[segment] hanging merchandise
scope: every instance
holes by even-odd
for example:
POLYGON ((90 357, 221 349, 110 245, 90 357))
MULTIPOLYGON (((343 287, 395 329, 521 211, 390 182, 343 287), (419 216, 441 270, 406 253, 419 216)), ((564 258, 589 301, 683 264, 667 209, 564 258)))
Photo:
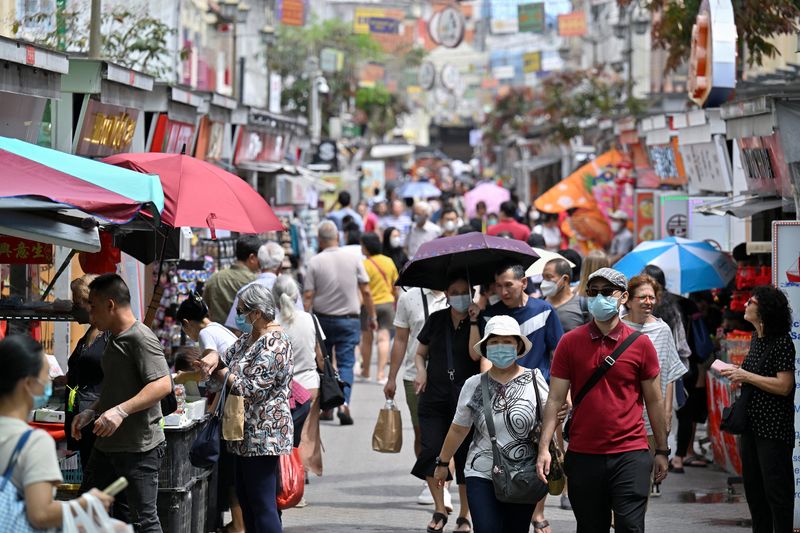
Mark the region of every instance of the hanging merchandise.
POLYGON ((112 272, 116 272, 117 265, 121 260, 121 251, 113 245, 113 237, 110 232, 102 231, 100 233, 101 250, 95 253, 79 252, 79 262, 83 271, 88 274, 102 274, 112 272))

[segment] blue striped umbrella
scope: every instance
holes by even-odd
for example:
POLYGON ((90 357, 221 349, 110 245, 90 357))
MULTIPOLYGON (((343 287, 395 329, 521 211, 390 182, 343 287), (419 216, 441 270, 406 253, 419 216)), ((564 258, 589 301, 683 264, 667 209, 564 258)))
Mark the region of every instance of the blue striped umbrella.
POLYGON ((695 241, 678 237, 670 237, 660 240, 643 242, 617 262, 613 267, 630 278, 640 273, 646 265, 656 265, 664 271, 668 291, 675 294, 680 294, 725 287, 735 277, 736 265, 729 256, 703 241, 695 241))

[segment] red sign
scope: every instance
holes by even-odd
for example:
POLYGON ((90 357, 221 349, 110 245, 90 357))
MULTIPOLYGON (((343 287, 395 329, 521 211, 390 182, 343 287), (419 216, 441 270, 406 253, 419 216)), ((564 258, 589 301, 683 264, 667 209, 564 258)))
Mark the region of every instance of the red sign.
POLYGON ((558 25, 558 35, 564 37, 574 37, 586 35, 587 31, 587 25, 585 12, 581 11, 576 11, 568 14, 558 15, 557 19, 558 25))
POLYGON ((281 24, 292 26, 303 26, 305 22, 305 8, 303 0, 282 0, 280 18, 281 24))
POLYGON ((179 154, 184 152, 189 153, 191 152, 195 127, 191 124, 170 120, 166 114, 160 114, 156 125, 150 152, 158 152, 179 154))
POLYGON ((53 260, 53 247, 52 245, 11 236, 0 235, 0 264, 52 264, 53 260))
POLYGON ((34 47, 29 45, 30 46, 26 46, 26 64, 29 65, 34 65, 35 63, 35 56, 36 52, 34 47))

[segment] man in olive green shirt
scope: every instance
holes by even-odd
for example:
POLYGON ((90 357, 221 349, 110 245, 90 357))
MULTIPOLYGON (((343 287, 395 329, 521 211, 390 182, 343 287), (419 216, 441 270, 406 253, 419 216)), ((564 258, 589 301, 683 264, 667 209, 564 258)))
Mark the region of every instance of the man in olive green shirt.
POLYGON ((209 319, 214 322, 224 324, 237 293, 243 286, 255 280, 260 268, 258 258, 258 250, 263 243, 257 235, 243 235, 236 242, 236 262, 229 268, 221 270, 210 276, 204 287, 203 298, 209 309, 209 319))

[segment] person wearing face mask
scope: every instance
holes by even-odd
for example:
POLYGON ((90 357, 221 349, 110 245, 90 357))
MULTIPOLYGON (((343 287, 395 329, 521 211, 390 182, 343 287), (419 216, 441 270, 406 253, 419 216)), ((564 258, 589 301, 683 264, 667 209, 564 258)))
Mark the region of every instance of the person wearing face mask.
MULTIPOLYGON (((0 358, 3 362, 3 371, 0 377, 0 468, 5 471, 16 448, 20 449, 9 480, 24 500, 25 516, 5 518, 19 521, 20 525, 40 529, 61 528, 63 516, 62 502, 54 501, 55 488, 63 481, 53 438, 44 430, 30 428, 26 422, 31 410, 45 406, 52 392, 48 362, 40 344, 25 335, 11 335, 0 342, 0 358)), ((103 503, 107 509, 114 499, 93 488, 89 492, 103 503)), ((86 498, 80 497, 77 501, 86 509, 86 498)))
POLYGON ((659 379, 660 371, 657 353, 649 338, 636 332, 620 320, 619 309, 628 302, 627 279, 621 272, 603 267, 589 276, 587 292, 589 309, 594 320, 564 335, 555 352, 537 462, 538 476, 544 480, 550 471, 551 459, 549 447, 558 423, 558 414, 571 388, 573 400, 572 418, 569 423, 569 449, 565 456, 564 469, 570 485, 569 496, 579 531, 610 531, 613 511, 616 533, 644 532, 651 471, 655 462, 654 481, 660 483, 667 477, 669 451, 667 444, 665 412, 659 379), (643 419, 643 404, 646 405, 655 440, 655 459, 651 456, 643 419), (591 380, 602 364, 609 369, 599 379, 591 380))
POLYGON ((450 207, 445 207, 442 211, 440 220, 441 232, 441 236, 444 237, 455 236, 458 232, 458 214, 454 208, 450 207))
POLYGON ((65 420, 64 426, 67 436, 67 446, 69 450, 80 452, 81 469, 86 469, 95 440, 91 427, 85 427, 82 431, 82 439, 75 440, 70 433, 71 423, 75 416, 92 405, 99 398, 103 381, 102 356, 108 341, 109 335, 92 325, 89 316, 89 284, 98 276, 91 274, 87 274, 72 281, 71 286, 73 305, 73 316, 78 324, 89 324, 89 327, 68 359, 68 369, 66 377, 65 420))
POLYGON ((390 226, 384 230, 382 245, 382 254, 392 259, 398 272, 402 269, 406 262, 408 262, 408 258, 402 246, 403 243, 401 233, 397 228, 390 226))
MULTIPOLYGON (((533 347, 530 340, 521 333, 519 324, 510 316, 499 315, 491 318, 486 324, 484 336, 474 345, 473 350, 491 362, 491 368, 486 372, 471 377, 465 382, 460 394, 452 423, 436 460, 437 464, 434 477, 438 485, 442 486, 448 474, 446 466, 474 427, 474 432, 469 447, 464 475, 476 533, 488 533, 498 531, 506 533, 525 533, 529 531, 535 506, 534 502, 527 504, 516 504, 501 502, 496 498, 492 481, 493 451, 491 437, 488 433, 482 391, 482 380, 487 380, 491 401, 491 411, 497 445, 500 450, 513 450, 513 459, 516 464, 527 462, 534 468, 537 452, 536 442, 538 421, 547 398, 548 384, 539 369, 531 370, 519 365, 517 361, 533 347)), ((547 521, 537 522, 533 524, 537 533, 550 527, 547 521)))
POLYGON ((562 258, 555 258, 546 263, 542 275, 543 280, 540 285, 541 294, 555 309, 560 322, 565 333, 585 324, 591 319, 589 312, 586 298, 577 295, 571 286, 572 269, 567 261, 562 258))
POLYGON ((613 233, 613 237, 609 249, 609 254, 612 266, 614 264, 633 249, 634 245, 634 238, 632 233, 628 228, 628 215, 622 210, 617 209, 610 216, 611 222, 610 226, 613 233))
POLYGON ((440 227, 429 220, 432 213, 432 208, 428 202, 421 201, 415 204, 413 210, 414 215, 413 219, 414 223, 409 232, 407 240, 407 248, 409 256, 413 258, 420 246, 439 237, 442 231, 440 227))
MULTIPOLYGON (((435 510, 427 528, 428 532, 441 532, 447 522, 447 510, 444 487, 438 484, 434 479, 438 456, 456 410, 460 390, 466 380, 480 371, 480 354, 471 350, 469 344, 470 320, 467 311, 472 301, 468 282, 462 275, 456 275, 449 280, 446 293, 450 307, 431 313, 418 336, 419 346, 416 353, 416 366, 415 391, 419 397, 418 413, 421 436, 421 449, 412 471, 413 475, 427 482, 434 500, 435 510)), ((458 485, 461 505, 456 531, 469 531, 469 508, 464 480, 464 471, 469 439, 449 457, 454 459, 456 480, 458 485)))

